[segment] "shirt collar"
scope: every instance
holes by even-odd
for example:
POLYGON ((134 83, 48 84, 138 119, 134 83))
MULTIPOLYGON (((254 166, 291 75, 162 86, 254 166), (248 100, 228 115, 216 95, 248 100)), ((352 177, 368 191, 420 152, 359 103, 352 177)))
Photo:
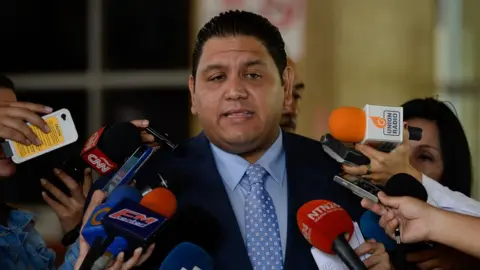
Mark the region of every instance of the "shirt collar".
MULTIPOLYGON (((214 158, 216 162, 219 172, 227 186, 233 191, 239 184, 250 164, 249 162, 238 155, 227 152, 210 143, 214 158)), ((279 131, 279 135, 272 145, 256 163, 261 165, 280 186, 283 186, 285 173, 285 155, 283 147, 283 136, 281 131, 279 131)))

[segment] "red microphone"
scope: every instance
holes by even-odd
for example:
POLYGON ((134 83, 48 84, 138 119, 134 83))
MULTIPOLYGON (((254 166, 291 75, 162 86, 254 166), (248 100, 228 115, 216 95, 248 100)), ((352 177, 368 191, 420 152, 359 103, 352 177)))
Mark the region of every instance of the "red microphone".
POLYGON ((352 220, 346 211, 337 204, 326 200, 313 200, 302 205, 297 212, 297 224, 303 235, 311 245, 323 252, 331 254, 337 254, 350 270, 366 270, 366 267, 351 247, 348 242, 353 234, 354 228, 352 220))
POLYGON ((90 136, 90 137, 85 144, 80 154, 81 158, 92 168, 102 175, 106 175, 115 170, 124 163, 126 158, 134 152, 142 143, 141 135, 137 128, 132 124, 128 122, 123 122, 110 126, 105 126, 90 136))

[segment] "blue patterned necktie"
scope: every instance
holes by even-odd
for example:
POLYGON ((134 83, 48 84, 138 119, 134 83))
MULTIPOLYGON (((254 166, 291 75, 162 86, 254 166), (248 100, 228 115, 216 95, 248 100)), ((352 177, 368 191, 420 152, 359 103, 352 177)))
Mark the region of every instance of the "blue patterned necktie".
POLYGON ((279 270, 283 269, 282 249, 278 222, 274 205, 272 199, 265 189, 264 185, 267 172, 260 164, 253 164, 247 169, 246 174, 242 180, 242 186, 249 192, 246 198, 245 207, 245 221, 246 243, 249 257, 254 270, 264 270, 268 269, 275 270, 279 270))

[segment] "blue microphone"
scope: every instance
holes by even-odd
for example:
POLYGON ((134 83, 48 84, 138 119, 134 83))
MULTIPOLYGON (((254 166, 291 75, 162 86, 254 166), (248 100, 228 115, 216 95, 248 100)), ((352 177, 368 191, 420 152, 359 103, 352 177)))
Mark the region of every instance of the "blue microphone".
POLYGON ((359 223, 360 228, 363 235, 366 239, 374 239, 378 242, 382 243, 387 251, 391 251, 395 249, 396 245, 396 242, 386 234, 384 229, 379 225, 379 216, 374 213, 370 211, 366 211, 361 217, 359 223))
POLYGON ((183 242, 174 248, 165 259, 158 270, 177 270, 181 269, 192 270, 213 270, 213 260, 204 250, 198 246, 188 242, 183 242))
POLYGON ((105 242, 108 238, 105 230, 102 225, 102 221, 105 215, 107 215, 113 207, 125 199, 128 199, 132 201, 139 202, 142 198, 140 192, 133 187, 126 185, 122 185, 114 190, 103 204, 96 207, 83 228, 81 232, 82 235, 86 241, 91 247, 80 269, 91 269, 93 264, 97 258, 103 254, 104 249, 111 243, 105 242))

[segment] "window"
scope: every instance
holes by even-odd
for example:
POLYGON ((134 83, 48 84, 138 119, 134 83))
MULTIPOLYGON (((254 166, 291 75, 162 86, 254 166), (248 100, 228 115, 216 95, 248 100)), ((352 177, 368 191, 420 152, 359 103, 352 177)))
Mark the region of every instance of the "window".
POLYGON ((39 177, 48 174, 56 163, 70 156, 78 154, 86 137, 96 131, 104 122, 123 119, 120 111, 141 109, 140 114, 149 118, 159 131, 171 132, 171 137, 180 140, 189 136, 188 84, 190 47, 189 35, 190 13, 188 0, 171 1, 99 0, 42 1, 28 0, 6 0, 0 2, 0 35, 3 41, 0 52, 0 71, 8 74, 16 84, 20 99, 43 103, 56 108, 68 108, 74 117, 79 135, 77 143, 20 165, 17 176, 1 183, 7 201, 24 202, 41 202, 39 177), (171 118, 167 112, 175 114, 176 118, 171 118))
POLYGON ((189 23, 189 0, 168 1, 148 0, 137 1, 133 0, 105 0, 104 5, 104 34, 105 40, 103 49, 106 56, 104 61, 106 69, 184 69, 188 67, 190 40, 189 23))
POLYGON ((59 0, 44 1, 30 0, 2 0, 0 4, 0 36, 2 41, 0 53, 0 72, 60 72, 83 71, 87 68, 86 35, 86 1, 78 0, 63 1, 59 0))

